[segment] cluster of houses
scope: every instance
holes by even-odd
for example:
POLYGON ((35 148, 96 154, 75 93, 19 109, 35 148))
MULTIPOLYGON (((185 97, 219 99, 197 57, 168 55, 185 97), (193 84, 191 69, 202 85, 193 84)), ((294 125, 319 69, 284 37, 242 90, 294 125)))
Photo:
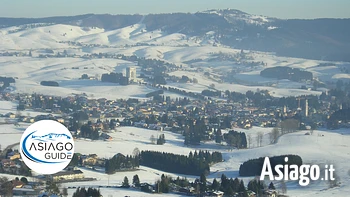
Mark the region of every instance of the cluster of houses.
MULTIPOLYGON (((248 129, 254 126, 265 127, 274 127, 280 122, 282 118, 291 117, 298 113, 305 113, 297 109, 279 108, 273 107, 265 108, 261 108, 254 106, 249 102, 236 102, 228 101, 223 99, 219 100, 189 100, 186 105, 181 104, 181 100, 177 100, 166 99, 162 102, 155 102, 151 99, 136 99, 136 101, 128 100, 109 100, 104 98, 94 99, 88 99, 86 95, 75 95, 64 98, 50 96, 40 95, 41 99, 46 99, 55 101, 61 99, 81 106, 81 111, 88 115, 88 119, 84 120, 80 120, 82 124, 86 124, 88 121, 92 121, 92 126, 98 130, 105 131, 110 129, 109 119, 118 119, 115 126, 119 126, 123 122, 129 126, 133 126, 159 130, 161 129, 173 131, 182 126, 176 121, 178 118, 199 117, 203 118, 207 121, 211 118, 218 118, 222 120, 226 117, 230 118, 229 128, 243 128, 248 129), (160 121, 150 123, 145 121, 152 116, 160 117, 166 115, 168 122, 166 123, 160 121), (140 120, 131 123, 127 120, 140 120)), ((13 113, 2 114, 8 120, 14 120, 31 123, 38 120, 45 119, 55 119, 60 122, 68 125, 72 118, 73 108, 70 113, 61 112, 59 105, 55 103, 52 108, 46 109, 39 109, 31 107, 32 97, 30 94, 24 94, 12 95, 7 93, 7 99, 19 100, 22 103, 26 103, 24 108, 47 113, 47 115, 42 115, 34 117, 13 113)), ((312 117, 320 119, 315 122, 323 122, 322 117, 316 115, 312 117)), ((103 134, 101 137, 106 140, 111 139, 107 134, 103 134)))
MULTIPOLYGON (((194 187, 190 186, 184 187, 179 187, 171 184, 171 188, 172 192, 178 194, 186 196, 196 196, 199 194, 198 193, 194 187)), ((156 189, 156 185, 152 185, 148 183, 140 183, 141 191, 143 191, 149 193, 157 193, 156 189)), ((277 190, 273 190, 267 189, 263 191, 262 190, 262 195, 259 196, 268 197, 284 197, 284 195, 280 194, 277 190)), ((224 192, 220 191, 208 191, 203 194, 201 194, 201 196, 210 197, 222 197, 224 196, 224 192)), ((258 195, 254 192, 249 190, 247 191, 248 197, 258 197, 258 195)), ((232 197, 238 197, 242 195, 239 193, 235 193, 232 197)))
POLYGON ((41 193, 43 192, 43 188, 38 185, 38 183, 34 182, 29 182, 25 183, 25 182, 17 178, 13 180, 9 180, 8 182, 3 183, 2 187, 8 187, 6 188, 12 189, 12 196, 37 196, 41 193))
POLYGON ((0 161, 0 172, 3 173, 11 174, 15 174, 19 175, 20 174, 20 170, 23 164, 21 160, 20 159, 21 157, 18 151, 17 150, 13 151, 6 151, 6 153, 5 150, 0 153, 1 154, 0 161))

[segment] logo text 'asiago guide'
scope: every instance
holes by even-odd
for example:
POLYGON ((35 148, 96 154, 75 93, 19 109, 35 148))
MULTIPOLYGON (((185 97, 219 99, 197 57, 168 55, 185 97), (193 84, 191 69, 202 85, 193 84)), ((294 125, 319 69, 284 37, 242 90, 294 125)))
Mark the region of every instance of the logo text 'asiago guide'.
POLYGON ((41 120, 33 124, 26 129, 22 136, 20 144, 20 153, 23 160, 28 167, 32 170, 40 174, 53 174, 58 172, 64 169, 70 162, 73 156, 74 152, 74 142, 71 134, 65 126, 58 122, 51 120, 41 120))

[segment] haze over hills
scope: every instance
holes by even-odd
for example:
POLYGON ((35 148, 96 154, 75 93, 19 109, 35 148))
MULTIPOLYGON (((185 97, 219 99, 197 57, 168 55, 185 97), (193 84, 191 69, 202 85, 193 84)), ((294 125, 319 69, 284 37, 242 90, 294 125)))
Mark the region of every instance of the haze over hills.
MULTIPOLYGON (((178 13, 139 15, 99 15, 91 14, 76 16, 69 16, 42 18, 0 18, 0 26, 5 27, 18 26, 36 23, 57 24, 61 24, 72 25, 80 27, 98 28, 104 31, 100 36, 110 36, 109 32, 114 32, 118 30, 138 23, 142 20, 143 29, 148 32, 161 32, 164 34, 179 34, 186 37, 203 37, 207 36, 209 32, 212 37, 215 44, 219 44, 241 49, 257 50, 267 52, 273 52, 278 55, 321 60, 338 61, 349 61, 350 38, 346 35, 350 35, 350 19, 318 19, 306 20, 296 19, 284 20, 275 18, 253 15, 238 10, 230 9, 225 10, 211 10, 194 13, 178 13)), ((86 42, 94 41, 91 37, 87 36, 77 41, 86 42)))
MULTIPOLYGON (((302 187, 295 181, 273 181, 280 191, 284 183, 288 188, 288 196, 347 196, 350 191, 349 147, 350 121, 334 119, 336 129, 331 131, 326 125, 333 112, 350 106, 350 19, 285 20, 264 16, 259 16, 232 9, 220 10, 210 10, 194 13, 174 13, 139 15, 102 15, 90 14, 75 16, 62 16, 43 18, 0 18, 0 136, 0 146, 5 147, 18 142, 24 129, 33 121, 42 118, 58 118, 75 131, 76 152, 86 155, 95 154, 100 158, 108 159, 119 153, 124 155, 133 154, 135 149, 161 151, 188 156, 189 151, 209 150, 221 152, 224 160, 210 166, 210 173, 206 175, 209 183, 225 174, 230 178, 240 177, 246 185, 256 177, 240 175, 240 166, 243 162, 260 157, 287 154, 296 154, 301 156, 305 164, 336 164, 338 179, 334 182, 314 181, 307 187, 302 187), (282 122, 295 119, 298 125, 287 132, 282 133, 282 122), (160 134, 165 134, 165 144, 151 142, 160 134), (243 133, 242 138, 230 133, 232 129, 243 133), (273 128, 280 129, 281 133, 273 139, 273 128), (249 144, 242 148, 239 144, 245 139, 249 144), (86 135, 90 126, 97 129, 86 135), (193 138, 199 136, 200 140, 192 142, 193 138)), ((104 196, 154 196, 134 188, 124 189, 113 187, 121 184, 125 175, 131 179, 137 173, 143 182, 153 184, 163 174, 186 177, 193 182, 198 176, 143 166, 139 168, 106 175, 106 165, 92 166, 88 165, 78 166, 87 177, 96 177, 94 181, 64 183, 70 195, 79 187, 100 187, 104 196)), ((184 196, 176 193, 163 194, 170 196, 184 196)), ((272 181, 265 179, 267 185, 272 181)))
POLYGON ((9 57, 1 58, 3 75, 18 77, 15 89, 19 92, 46 92, 49 88, 38 84, 48 76, 62 84, 53 93, 57 95, 65 95, 73 93, 85 93, 99 97, 120 98, 134 97, 152 91, 152 89, 128 88, 124 96, 110 90, 125 88, 111 86, 98 82, 90 82, 85 85, 71 82, 79 79, 82 74, 97 75, 101 76, 107 72, 120 72, 128 66, 136 64, 134 62, 103 58, 106 54, 112 55, 120 54, 160 60, 184 66, 186 70, 203 69, 201 73, 195 73, 181 71, 171 72, 170 75, 180 77, 184 75, 198 79, 199 84, 170 84, 178 87, 197 92, 205 90, 213 83, 218 90, 224 91, 230 90, 244 93, 248 90, 267 89, 276 97, 309 94, 320 95, 323 89, 310 91, 300 88, 304 86, 311 88, 313 84, 278 80, 261 77, 258 73, 267 67, 280 66, 285 66, 298 68, 312 72, 314 76, 323 82, 335 83, 338 79, 348 80, 350 76, 345 68, 349 65, 343 57, 336 63, 331 63, 327 66, 317 66, 329 58, 318 50, 331 50, 331 46, 309 33, 318 31, 306 24, 318 24, 314 27, 326 30, 317 32, 329 35, 321 37, 324 41, 330 42, 336 49, 331 51, 340 55, 348 51, 342 49, 348 42, 337 42, 333 39, 350 40, 345 36, 346 31, 338 31, 334 27, 350 20, 346 19, 288 20, 252 15, 236 10, 210 10, 193 14, 187 13, 136 15, 96 15, 92 14, 68 17, 56 17, 32 19, 16 18, 0 18, 0 25, 4 26, 0 31, 0 52, 9 57), (275 55, 292 56, 294 52, 305 52, 299 55, 308 59, 279 57, 275 55), (246 63, 242 63, 238 59, 242 49, 246 49, 246 63), (8 52, 25 54, 32 53, 31 57, 18 57, 7 54, 8 52), (204 72, 215 73, 217 79, 213 80, 204 76, 204 72), (259 66, 249 67, 244 64, 258 62, 265 64, 259 66), (309 60, 311 53, 317 54, 320 60, 309 60), (308 41, 307 48, 301 47, 306 44, 305 39, 312 39, 316 42, 308 41), (72 67, 90 68, 71 71, 72 67), (54 57, 49 59, 36 57, 54 57), (102 85, 107 87, 95 89, 102 85), (288 49, 288 54, 282 54, 288 49), (92 60, 92 55, 98 59, 92 60), (269 53, 263 51, 274 51, 269 53))

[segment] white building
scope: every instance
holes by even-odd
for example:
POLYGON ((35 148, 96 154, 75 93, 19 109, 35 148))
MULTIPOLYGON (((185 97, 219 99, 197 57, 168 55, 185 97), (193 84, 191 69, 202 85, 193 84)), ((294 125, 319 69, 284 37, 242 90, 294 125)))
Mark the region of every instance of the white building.
POLYGON ((130 82, 135 82, 137 77, 136 76, 136 68, 134 67, 127 67, 126 70, 126 77, 128 77, 130 82))
POLYGON ((51 175, 52 180, 55 181, 72 180, 76 180, 83 179, 84 177, 84 175, 82 171, 80 170, 74 170, 72 171, 61 171, 55 174, 51 175))

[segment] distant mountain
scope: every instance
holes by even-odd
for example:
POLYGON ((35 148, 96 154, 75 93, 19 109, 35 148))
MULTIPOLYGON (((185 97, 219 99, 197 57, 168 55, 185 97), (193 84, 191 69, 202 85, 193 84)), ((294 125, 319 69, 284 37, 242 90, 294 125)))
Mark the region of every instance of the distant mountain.
POLYGON ((238 10, 230 9, 223 10, 210 10, 194 13, 149 14, 145 16, 139 15, 99 15, 91 14, 75 16, 65 16, 42 18, 0 18, 0 27, 6 27, 37 23, 65 24, 83 27, 95 27, 102 28, 106 30, 113 30, 129 26, 134 24, 141 23, 145 25, 147 31, 152 31, 159 30, 168 34, 179 33, 189 36, 196 36, 201 37, 206 36, 210 31, 216 42, 235 48, 240 49, 256 50, 270 52, 274 52, 278 55, 304 58, 315 59, 343 61, 350 61, 350 28, 350 19, 315 19, 309 20, 295 19, 285 20, 269 17, 253 15, 238 10))

